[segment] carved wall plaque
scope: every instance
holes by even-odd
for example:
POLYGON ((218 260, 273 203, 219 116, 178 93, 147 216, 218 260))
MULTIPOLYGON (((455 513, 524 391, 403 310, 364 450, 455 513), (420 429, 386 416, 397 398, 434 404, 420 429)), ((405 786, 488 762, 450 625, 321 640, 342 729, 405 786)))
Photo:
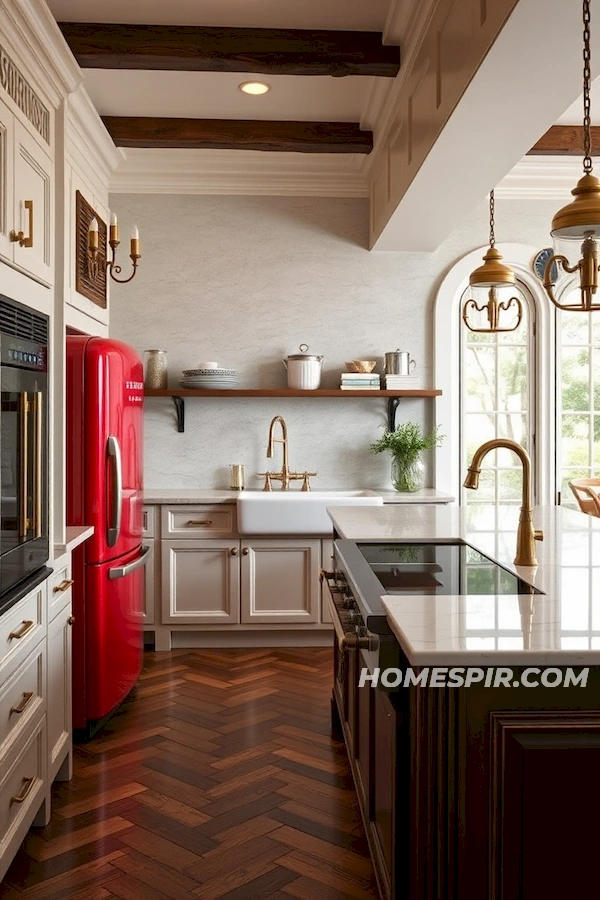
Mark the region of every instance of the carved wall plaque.
POLYGON ((76 290, 103 309, 107 308, 106 273, 107 232, 106 224, 78 190, 76 193, 76 226, 75 230, 76 250, 76 290), (89 227, 94 216, 98 222, 98 252, 95 262, 91 257, 89 250, 89 227))

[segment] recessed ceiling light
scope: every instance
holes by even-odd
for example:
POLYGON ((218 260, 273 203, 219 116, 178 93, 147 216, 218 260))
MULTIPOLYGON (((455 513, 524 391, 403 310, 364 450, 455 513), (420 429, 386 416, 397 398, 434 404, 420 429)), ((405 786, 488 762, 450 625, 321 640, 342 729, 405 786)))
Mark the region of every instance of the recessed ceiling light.
POLYGON ((252 95, 261 95, 267 93, 271 89, 269 84, 262 82, 250 81, 242 83, 237 87, 243 92, 252 95))

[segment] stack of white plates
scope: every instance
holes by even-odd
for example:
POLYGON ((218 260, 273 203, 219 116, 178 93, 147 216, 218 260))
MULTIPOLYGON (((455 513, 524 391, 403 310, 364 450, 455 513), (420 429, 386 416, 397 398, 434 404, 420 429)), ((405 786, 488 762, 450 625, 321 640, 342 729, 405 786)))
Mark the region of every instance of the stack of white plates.
POLYGON ((199 369, 183 370, 182 375, 184 376, 180 383, 181 386, 187 388, 221 389, 228 388, 235 386, 239 383, 237 379, 237 371, 233 369, 219 368, 212 368, 208 369, 199 369))

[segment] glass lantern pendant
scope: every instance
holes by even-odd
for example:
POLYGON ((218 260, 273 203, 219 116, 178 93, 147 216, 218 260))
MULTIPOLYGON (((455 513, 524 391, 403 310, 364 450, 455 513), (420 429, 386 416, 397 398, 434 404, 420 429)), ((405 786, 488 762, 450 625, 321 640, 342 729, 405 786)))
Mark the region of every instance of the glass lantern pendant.
POLYGON ((494 219, 494 191, 490 191, 490 246, 483 258, 484 264, 473 271, 469 278, 472 296, 464 303, 462 315, 464 323, 472 332, 485 333, 511 332, 517 329, 522 319, 523 311, 521 300, 515 295, 516 281, 514 272, 502 262, 502 256, 495 246, 494 219))
POLYGON ((583 175, 572 192, 574 199, 556 213, 553 219, 551 232, 554 242, 554 254, 548 258, 545 268, 543 284, 549 298, 555 306, 563 310, 589 312, 600 310, 600 303, 593 300, 598 288, 600 225, 600 181, 592 174, 591 119, 590 87, 591 81, 590 20, 590 0, 583 0, 583 105, 584 109, 583 128, 584 146, 583 175), (566 273, 579 273, 580 298, 578 303, 561 304, 554 295, 557 267, 553 263, 558 263, 566 273), (578 253, 581 257, 575 262, 570 262, 578 253))

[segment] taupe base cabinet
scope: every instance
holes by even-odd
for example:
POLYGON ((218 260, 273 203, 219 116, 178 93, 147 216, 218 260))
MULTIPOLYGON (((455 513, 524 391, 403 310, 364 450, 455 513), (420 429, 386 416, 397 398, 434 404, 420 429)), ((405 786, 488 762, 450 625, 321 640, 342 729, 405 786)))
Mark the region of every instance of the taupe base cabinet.
POLYGON ((55 561, 52 574, 0 617, 0 881, 4 875, 31 824, 47 824, 50 817, 50 793, 53 780, 69 780, 72 774, 71 663, 71 633, 72 629, 70 553, 55 561))
POLYGON ((320 576, 324 552, 327 561, 331 542, 315 537, 259 537, 251 539, 236 534, 235 504, 149 505, 144 510, 144 543, 153 547, 155 560, 147 569, 145 630, 154 633, 156 650, 170 650, 176 640, 178 646, 198 646, 205 642, 207 646, 260 645, 267 632, 272 645, 276 631, 282 643, 293 643, 292 633, 300 632, 297 644, 307 643, 308 632, 313 633, 311 641, 325 645, 329 642, 330 623, 323 615, 320 576))

